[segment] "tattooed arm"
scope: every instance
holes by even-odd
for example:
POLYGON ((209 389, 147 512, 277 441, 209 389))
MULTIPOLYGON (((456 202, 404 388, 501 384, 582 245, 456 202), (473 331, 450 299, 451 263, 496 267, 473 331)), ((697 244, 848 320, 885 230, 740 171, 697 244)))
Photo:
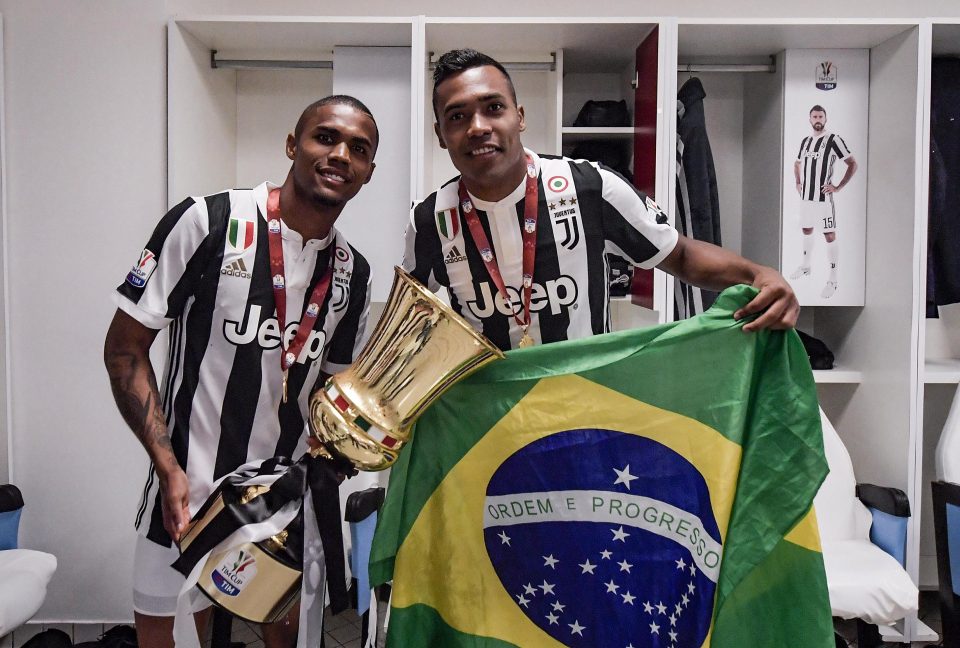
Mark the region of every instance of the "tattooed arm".
POLYGON ((158 332, 145 326, 121 310, 117 310, 106 337, 104 349, 104 360, 109 376, 114 399, 122 416, 146 450, 153 464, 160 481, 164 526, 171 537, 177 540, 189 520, 189 490, 186 474, 176 461, 161 406, 156 378, 149 356, 149 350, 158 332))

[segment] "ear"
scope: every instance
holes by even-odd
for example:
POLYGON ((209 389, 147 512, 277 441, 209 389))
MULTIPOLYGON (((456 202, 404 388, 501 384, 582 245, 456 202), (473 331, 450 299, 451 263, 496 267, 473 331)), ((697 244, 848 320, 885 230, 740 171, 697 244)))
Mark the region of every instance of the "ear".
POLYGON ((297 148, 296 146, 297 142, 293 133, 288 133, 286 140, 286 146, 285 144, 286 155, 290 160, 294 160, 296 153, 297 148))
POLYGON ((368 173, 366 178, 363 183, 363 184, 367 184, 372 178, 373 173, 376 167, 376 163, 371 163, 369 172, 368 173))
POLYGON ((447 146, 441 133, 441 130, 438 122, 435 122, 434 127, 435 133, 439 141, 439 144, 442 149, 446 150, 447 146))
POLYGON ((517 109, 519 116, 519 131, 523 133, 526 129, 525 120, 525 113, 523 105, 518 105, 517 109))

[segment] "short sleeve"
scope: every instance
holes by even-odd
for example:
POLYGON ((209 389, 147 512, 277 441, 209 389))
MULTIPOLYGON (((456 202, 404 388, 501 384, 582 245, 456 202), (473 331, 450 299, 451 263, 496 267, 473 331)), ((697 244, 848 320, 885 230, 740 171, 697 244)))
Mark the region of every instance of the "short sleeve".
POLYGON ((197 262, 209 233, 209 224, 204 203, 188 198, 168 212, 160 221, 123 282, 118 286, 114 295, 114 301, 119 308, 147 327, 159 330, 165 327, 183 312, 187 299, 192 292, 187 285, 195 280, 197 262))
POLYGON ((621 176, 602 166, 598 169, 602 180, 602 220, 606 252, 615 254, 628 260, 631 264, 644 268, 653 268, 669 255, 676 245, 679 234, 668 222, 667 216, 652 199, 637 191, 621 176))

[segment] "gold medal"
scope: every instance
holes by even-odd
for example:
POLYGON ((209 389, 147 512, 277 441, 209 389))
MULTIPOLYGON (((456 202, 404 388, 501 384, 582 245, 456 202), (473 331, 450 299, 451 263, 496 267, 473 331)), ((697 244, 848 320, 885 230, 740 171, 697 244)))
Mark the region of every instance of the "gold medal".
POLYGON ((518 344, 518 348, 524 348, 531 347, 535 345, 535 341, 529 334, 525 329, 523 334, 518 344))

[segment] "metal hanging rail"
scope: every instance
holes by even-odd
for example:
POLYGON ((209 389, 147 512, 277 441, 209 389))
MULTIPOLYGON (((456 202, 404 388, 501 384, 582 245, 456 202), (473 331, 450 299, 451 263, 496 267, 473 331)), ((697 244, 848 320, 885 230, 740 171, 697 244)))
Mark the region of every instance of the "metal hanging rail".
POLYGON ((216 69, 222 68, 227 69, 333 69, 333 60, 285 60, 263 59, 217 59, 217 50, 211 50, 210 56, 211 68, 216 69))

